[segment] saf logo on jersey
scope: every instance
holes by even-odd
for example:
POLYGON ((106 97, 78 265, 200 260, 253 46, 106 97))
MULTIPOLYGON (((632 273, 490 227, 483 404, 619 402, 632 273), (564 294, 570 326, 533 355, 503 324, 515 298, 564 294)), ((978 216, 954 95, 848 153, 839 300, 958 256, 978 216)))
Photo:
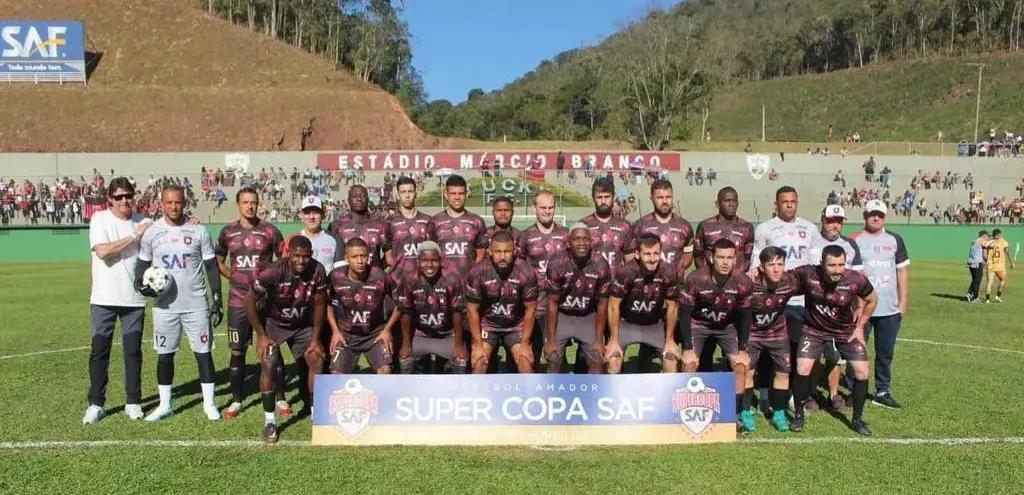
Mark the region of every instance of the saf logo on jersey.
POLYGON ((445 243, 445 256, 453 256, 464 257, 466 254, 468 243, 464 241, 462 242, 449 242, 445 243))
POLYGON ((352 324, 357 325, 364 325, 369 324, 370 318, 370 311, 362 310, 364 311, 351 311, 351 320, 352 324))
POLYGON ((250 256, 240 255, 236 256, 235 263, 235 267, 241 269, 256 269, 259 265, 260 259, 260 255, 252 255, 250 256))
POLYGON ((161 262, 164 269, 171 270, 179 270, 188 268, 189 264, 189 260, 187 252, 182 254, 173 254, 161 256, 161 262))
POLYGON ((706 386, 700 377, 694 376, 688 380, 685 388, 676 390, 672 397, 672 411, 678 414, 682 425, 697 439, 708 430, 720 413, 720 396, 717 390, 706 386))
POLYGON ((436 313, 432 314, 420 314, 419 317, 420 323, 425 326, 434 327, 440 327, 444 324, 445 318, 445 313, 436 313))
POLYGON ((357 437, 366 429, 372 417, 377 415, 379 411, 377 394, 372 390, 364 388, 359 379, 351 379, 346 381, 344 387, 332 393, 329 399, 329 413, 334 416, 340 429, 351 437, 357 437))
POLYGON ((505 317, 511 317, 513 313, 514 308, 514 304, 509 304, 493 303, 490 308, 491 312, 494 316, 505 317))
POLYGON ((590 298, 570 295, 567 295, 563 303, 563 307, 569 309, 578 309, 582 310, 588 308, 590 304, 590 298))
POLYGON ((306 311, 306 307, 302 307, 298 308, 282 308, 282 315, 285 319, 294 320, 300 319, 304 316, 306 311))
POLYGON ((640 313, 646 313, 653 312, 655 307, 655 301, 646 301, 634 300, 631 309, 633 312, 640 313))
POLYGON ((780 312, 776 311, 766 314, 755 314, 755 325, 759 327, 769 326, 778 316, 780 312))

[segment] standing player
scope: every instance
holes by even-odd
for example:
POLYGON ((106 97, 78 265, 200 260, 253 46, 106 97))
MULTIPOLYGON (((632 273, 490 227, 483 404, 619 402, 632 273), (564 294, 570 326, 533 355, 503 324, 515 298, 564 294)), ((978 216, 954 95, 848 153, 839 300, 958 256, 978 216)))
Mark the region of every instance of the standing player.
POLYGON ((306 237, 296 237, 290 244, 287 258, 282 259, 262 270, 253 283, 252 289, 245 297, 244 303, 249 322, 258 335, 257 350, 261 362, 260 388, 265 416, 263 438, 272 443, 278 440, 273 387, 278 361, 282 360, 280 347, 287 342, 298 370, 300 394, 307 407, 312 408, 315 371, 323 368, 324 352, 319 343, 319 333, 324 326, 327 301, 328 280, 323 266, 312 260, 312 244, 306 237), (266 311, 266 326, 259 308, 261 300, 266 311))
POLYGON ((419 275, 397 281, 396 298, 397 309, 401 314, 400 321, 402 336, 399 354, 402 374, 411 374, 418 360, 432 355, 446 360, 454 374, 464 374, 467 370, 468 356, 465 344, 464 327, 464 316, 465 306, 462 280, 459 274, 450 269, 445 269, 439 246, 434 241, 425 241, 418 246, 419 257, 418 261, 419 275))
POLYGON ((389 236, 386 222, 369 214, 369 196, 366 188, 361 185, 353 185, 348 192, 348 201, 351 212, 332 222, 328 230, 335 238, 339 248, 336 252, 335 266, 344 266, 346 257, 343 247, 350 240, 354 238, 360 238, 367 244, 369 252, 369 264, 376 267, 383 268, 385 258, 389 257, 391 247, 386 243, 389 236))
MULTIPOLYGON (((795 279, 785 271, 786 252, 779 247, 770 246, 760 251, 758 266, 752 279, 753 287, 746 304, 751 313, 751 332, 747 350, 751 363, 757 363, 762 355, 769 359, 773 365, 774 378, 771 383, 771 390, 766 394, 772 414, 771 422, 776 429, 781 432, 789 431, 789 422, 786 413, 788 399, 791 367, 790 347, 788 342, 784 309, 789 299, 798 293, 795 279)), ((748 371, 746 380, 745 401, 750 405, 754 384, 755 369, 753 365, 748 371)))
POLYGON ((560 251, 549 261, 545 278, 547 284, 546 339, 544 354, 549 364, 548 373, 561 373, 566 347, 573 341, 585 352, 589 374, 601 374, 605 348, 604 344, 607 321, 607 307, 612 274, 605 259, 592 250, 592 241, 589 227, 580 221, 570 227, 568 249, 560 251))
MULTIPOLYGON (((225 226, 221 231, 215 248, 220 274, 229 279, 228 324, 228 340, 231 351, 229 374, 232 402, 223 416, 230 419, 236 418, 242 409, 243 395, 243 384, 246 373, 246 353, 253 336, 253 328, 250 324, 243 301, 260 271, 272 263, 276 254, 280 253, 284 241, 281 232, 268 222, 260 220, 257 215, 260 203, 257 191, 249 187, 243 187, 235 194, 239 219, 225 226)), ((279 412, 286 417, 292 413, 284 395, 284 374, 283 362, 275 387, 279 412)))
POLYGON ((485 222, 480 216, 465 209, 468 186, 464 178, 458 175, 452 175, 445 182, 445 195, 448 205, 445 210, 433 216, 432 221, 437 242, 443 250, 443 256, 452 263, 457 273, 468 273, 473 266, 483 259, 487 246, 485 237, 487 229, 485 222))
POLYGON ((708 265, 710 261, 708 248, 713 245, 716 240, 724 238, 732 240, 737 247, 736 271, 747 274, 753 249, 754 233, 754 228, 749 222, 737 216, 738 204, 738 193, 733 187, 727 186, 718 191, 716 203, 718 214, 702 221, 698 224, 694 238, 693 247, 693 257, 695 264, 698 268, 708 265))
POLYGON ((864 273, 846 268, 846 255, 842 247, 834 245, 823 248, 821 266, 807 265, 798 268, 793 272, 799 292, 805 295, 807 304, 806 318, 797 347, 796 375, 792 384, 795 412, 791 428, 795 432, 803 431, 805 424, 805 406, 811 391, 810 373, 815 362, 821 357, 825 345, 833 345, 837 347, 842 358, 847 361, 855 376, 852 389, 853 407, 852 427, 860 435, 870 437, 871 433, 863 417, 863 410, 867 395, 868 379, 868 366, 865 348, 864 326, 876 309, 878 298, 871 283, 864 273), (854 314, 859 304, 860 314, 854 314))
POLYGON ((313 249, 313 258, 322 265, 327 273, 332 269, 336 256, 337 242, 334 237, 323 231, 322 224, 324 213, 322 201, 318 196, 308 196, 303 199, 300 218, 303 224, 303 230, 290 236, 286 239, 282 248, 282 257, 286 256, 289 241, 296 236, 301 235, 310 239, 313 249))
POLYGON ((391 248, 386 254, 388 266, 392 269, 393 278, 399 280, 406 276, 415 276, 417 266, 415 261, 418 255, 417 246, 421 243, 435 239, 430 215, 418 211, 416 204, 417 191, 415 179, 404 176, 397 180, 397 191, 399 203, 398 213, 389 217, 387 232, 389 236, 385 243, 391 248))
POLYGON ((489 244, 490 237, 495 231, 504 230, 511 232, 516 243, 518 246, 521 233, 512 223, 514 216, 514 204, 511 198, 507 196, 497 196, 492 203, 492 217, 494 224, 486 229, 485 244, 489 244))
MULTIPOLYGON (((662 262, 660 238, 653 234, 642 234, 636 240, 637 250, 632 260, 621 265, 614 274, 608 305, 608 324, 610 335, 606 345, 605 358, 609 375, 621 373, 625 348, 634 343, 647 346, 661 353, 664 371, 673 372, 678 369, 681 354, 684 367, 690 369, 697 364, 696 355, 690 350, 681 353, 675 340, 675 330, 678 318, 676 299, 679 285, 673 269, 662 262)), ((689 338, 689 334, 682 334, 684 345, 689 338)), ((648 363, 640 362, 640 369, 644 369, 648 363)))
POLYGON ((670 181, 664 179, 660 179, 651 184, 651 199, 654 210, 636 221, 631 228, 631 241, 625 256, 627 260, 636 254, 635 238, 643 234, 654 234, 660 238, 662 247, 662 260, 665 265, 674 269, 677 279, 681 279, 692 260, 693 253, 694 232, 691 223, 681 216, 673 212, 673 187, 670 181))
MULTIPOLYGON (((809 251, 819 233, 813 223, 797 216, 798 202, 798 195, 795 189, 790 186, 783 186, 776 191, 775 200, 776 217, 759 224, 755 230, 754 247, 752 251, 750 276, 756 276, 754 269, 758 266, 760 251, 769 246, 779 247, 786 252, 786 269, 791 270, 810 263, 809 251)), ((804 298, 801 294, 790 298, 785 311, 788 335, 791 347, 791 355, 796 355, 796 344, 799 340, 804 321, 804 298)), ((808 405, 812 411, 819 407, 815 401, 808 405)), ((758 370, 767 371, 759 366, 758 370)))
POLYGON ((372 368, 378 374, 390 374, 392 361, 392 341, 391 322, 385 312, 384 300, 394 292, 391 278, 380 268, 370 264, 368 244, 360 238, 352 238, 345 245, 346 266, 333 270, 329 276, 332 308, 326 317, 332 331, 330 350, 331 355, 330 368, 333 374, 348 374, 354 371, 361 356, 365 353, 372 368))
POLYGON ((737 255, 736 245, 729 239, 723 238, 716 241, 711 247, 711 265, 692 272, 686 278, 679 292, 679 326, 691 336, 688 348, 684 341, 684 349, 702 353, 706 345, 717 345, 729 361, 731 368, 736 375, 735 382, 738 423, 743 430, 750 432, 756 431, 756 424, 750 408, 752 393, 746 394, 746 380, 751 361, 746 351, 749 338, 751 319, 749 308, 745 307, 752 291, 752 282, 746 274, 734 274, 737 255))
POLYGON ((540 303, 537 310, 536 328, 531 334, 532 339, 531 344, 535 360, 534 367, 540 367, 540 358, 543 353, 544 339, 547 334, 546 329, 547 297, 545 293, 547 268, 549 260, 557 254, 562 253, 566 250, 566 242, 569 232, 564 226, 554 223, 555 198, 550 191, 539 191, 534 198, 536 222, 523 231, 518 243, 518 255, 532 266, 538 282, 538 299, 540 303))
POLYGON ((473 374, 486 373, 491 354, 500 344, 514 357, 519 373, 532 373, 534 357, 529 343, 536 315, 538 288, 536 276, 529 264, 516 260, 514 241, 510 232, 498 231, 490 240, 489 257, 473 266, 468 275, 464 292, 473 347, 471 355, 473 374))
POLYGON ((986 244, 986 255, 987 277, 985 302, 989 303, 994 280, 998 278, 999 282, 997 289, 997 293, 995 298, 996 302, 1002 302, 1001 296, 1007 282, 1006 263, 1009 261, 1011 269, 1016 269, 1009 252, 1009 244, 1003 236, 1001 229, 994 229, 992 233, 994 238, 986 244))
POLYGON ((157 375, 159 406, 146 417, 146 421, 154 422, 174 414, 171 402, 174 373, 174 357, 179 348, 182 331, 186 333, 197 361, 205 415, 211 420, 220 420, 220 414, 214 402, 215 372, 211 353, 212 327, 219 325, 223 317, 222 308, 221 282, 211 237, 205 226, 187 224, 184 214, 185 198, 184 189, 180 186, 173 185, 163 188, 161 195, 162 216, 142 237, 135 275, 135 289, 146 297, 156 297, 153 306, 154 334, 154 347, 158 354, 157 375), (143 286, 143 274, 154 262, 172 275, 173 281, 168 290, 159 295, 150 288, 143 286), (207 280, 213 301, 212 312, 207 297, 207 280))
MULTIPOLYGON (((884 228, 887 208, 884 202, 870 199, 865 206, 863 215, 865 222, 864 229, 852 235, 864 258, 864 273, 870 281, 877 296, 877 306, 870 315, 870 320, 862 324, 865 344, 874 331, 876 393, 873 400, 875 404, 894 409, 902 407, 891 395, 891 368, 898 332, 907 309, 909 288, 909 267, 910 261, 906 246, 901 236, 884 228)), ((848 370, 847 377, 853 384, 853 378, 848 370)))

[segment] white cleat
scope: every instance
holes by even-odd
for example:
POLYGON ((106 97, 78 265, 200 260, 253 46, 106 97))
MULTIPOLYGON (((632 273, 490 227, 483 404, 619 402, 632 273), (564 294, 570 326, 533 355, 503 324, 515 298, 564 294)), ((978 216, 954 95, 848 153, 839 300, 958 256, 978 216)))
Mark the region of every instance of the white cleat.
POLYGON ((1000 296, 995 296, 994 299, 997 302, 1003 302, 1000 296))
POLYGON ((221 416, 216 406, 212 405, 204 405, 203 409, 206 416, 209 420, 214 421, 221 419, 221 416))
POLYGON ((83 424, 86 425, 93 424, 97 422, 105 415, 105 411, 102 407, 95 405, 90 405, 87 409, 83 417, 83 424))
POLYGON ((140 405, 136 404, 127 404, 125 407, 125 413, 130 420, 139 420, 143 418, 144 414, 142 409, 140 405))
POLYGON ((169 407, 166 408, 157 406, 159 407, 156 409, 145 418, 145 421, 150 422, 154 422, 159 421, 174 414, 173 409, 169 407))

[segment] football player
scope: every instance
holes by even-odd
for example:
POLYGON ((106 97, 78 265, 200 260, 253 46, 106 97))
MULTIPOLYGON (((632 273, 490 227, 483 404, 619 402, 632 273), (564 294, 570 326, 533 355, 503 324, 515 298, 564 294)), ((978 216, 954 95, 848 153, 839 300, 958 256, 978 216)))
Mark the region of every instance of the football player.
POLYGON ((333 374, 348 374, 354 371, 361 356, 365 354, 373 370, 378 374, 391 374, 393 340, 392 327, 395 320, 389 318, 385 311, 385 298, 391 295, 394 289, 392 280, 381 268, 371 265, 368 244, 360 238, 352 238, 345 244, 346 264, 333 270, 329 275, 332 310, 327 313, 327 320, 332 330, 330 345, 330 369, 333 374))
MULTIPOLYGON (((350 239, 357 238, 362 239, 368 245, 369 265, 384 269, 384 260, 389 256, 390 246, 386 245, 389 235, 387 222, 372 215, 369 210, 369 198, 367 189, 361 185, 353 185, 348 192, 348 202, 351 213, 340 217, 330 224, 328 231, 335 237, 338 246, 343 248, 350 239)), ((347 256, 344 249, 337 249, 336 254, 335 266, 344 266, 347 256)))
POLYGON ((445 196, 447 203, 445 210, 431 217, 437 242, 443 250, 443 256, 452 263, 457 273, 467 273, 475 264, 484 259, 487 244, 485 244, 487 228, 483 219, 478 215, 465 209, 468 186, 464 178, 458 175, 452 175, 445 182, 445 196))
POLYGON ((556 255, 565 251, 569 232, 565 227, 554 222, 555 200, 554 195, 548 191, 540 191, 534 196, 535 223, 525 229, 519 239, 517 251, 519 256, 533 267, 538 283, 539 290, 538 301, 543 302, 538 305, 536 324, 537 326, 531 334, 532 339, 530 343, 535 357, 534 368, 540 368, 540 358, 543 353, 544 339, 547 334, 546 327, 547 298, 545 294, 547 266, 550 259, 556 255))
POLYGON ((738 256, 735 271, 747 273, 753 247, 754 229, 749 222, 737 216, 738 204, 738 193, 732 186, 726 186, 718 191, 716 203, 718 214, 702 221, 698 224, 694 238, 693 249, 694 262, 698 268, 709 264, 710 246, 719 239, 724 238, 730 239, 736 244, 738 256))

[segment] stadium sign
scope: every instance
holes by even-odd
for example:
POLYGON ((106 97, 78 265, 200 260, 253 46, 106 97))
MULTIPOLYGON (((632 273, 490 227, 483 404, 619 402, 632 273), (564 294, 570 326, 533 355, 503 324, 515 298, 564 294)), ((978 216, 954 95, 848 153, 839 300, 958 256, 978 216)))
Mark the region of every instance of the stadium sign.
POLYGON ((575 445, 674 444, 725 442, 736 440, 734 373, 698 373, 688 374, 594 375, 320 375, 316 376, 312 439, 313 445, 575 445))
MULTIPOLYGON (((505 170, 521 170, 525 169, 551 171, 557 168, 558 151, 410 151, 368 152, 342 152, 320 153, 317 157, 317 167, 326 171, 360 169, 371 171, 419 171, 447 169, 462 170, 500 169, 505 170)), ((655 152, 573 151, 563 153, 565 170, 582 170, 588 161, 597 171, 640 169, 680 171, 680 153, 655 152)))
POLYGON ((86 82, 84 34, 84 24, 78 21, 44 22, 26 22, 0 21, 0 81, 41 83, 52 82, 86 82))

